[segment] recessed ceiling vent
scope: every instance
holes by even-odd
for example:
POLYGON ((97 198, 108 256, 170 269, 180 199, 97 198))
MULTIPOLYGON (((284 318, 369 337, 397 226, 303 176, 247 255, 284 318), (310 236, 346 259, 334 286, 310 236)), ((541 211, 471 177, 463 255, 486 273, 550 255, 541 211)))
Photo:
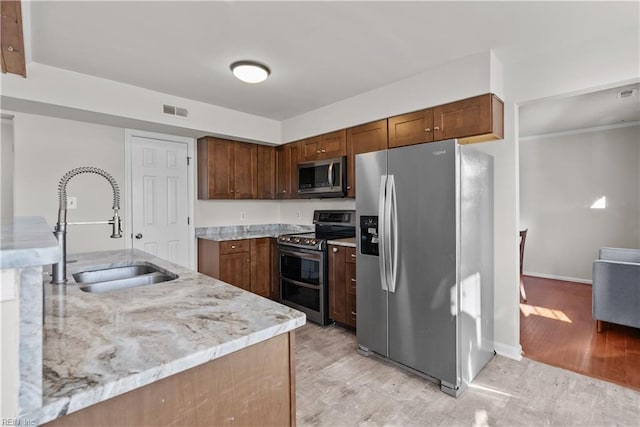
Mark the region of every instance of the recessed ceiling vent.
POLYGON ((629 98, 632 97, 636 96, 636 89, 626 89, 628 90, 619 91, 617 95, 619 99, 629 98))
POLYGON ((163 106, 163 113, 174 116, 185 118, 187 118, 188 114, 188 110, 185 108, 178 107, 165 104, 163 106))

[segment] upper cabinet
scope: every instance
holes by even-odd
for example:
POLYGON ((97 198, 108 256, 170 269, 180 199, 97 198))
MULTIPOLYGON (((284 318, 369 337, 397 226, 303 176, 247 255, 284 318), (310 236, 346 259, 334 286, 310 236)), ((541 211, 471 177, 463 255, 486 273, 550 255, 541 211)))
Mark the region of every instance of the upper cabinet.
POLYGON ((209 137, 198 139, 198 199, 249 199, 257 197, 257 145, 209 137))
POLYGON ((297 170, 299 143, 290 143, 279 146, 275 148, 276 167, 276 198, 281 199, 290 199, 297 198, 297 170))
POLYGON ((276 183, 276 175, 275 170, 276 166, 275 151, 275 147, 271 146, 259 145, 257 147, 257 180, 258 184, 257 191, 257 199, 275 199, 276 183))
POLYGON ((429 108, 424 110, 392 117, 388 119, 388 147, 393 148, 434 141, 433 128, 433 109, 429 108))
POLYGON ((503 123, 503 102, 497 97, 491 93, 447 104, 433 108, 434 126, 434 140, 441 140, 458 138, 460 143, 467 143, 480 142, 489 140, 502 139, 504 134, 503 123))
POLYGON ((457 138, 461 144, 486 141, 503 138, 503 102, 493 94, 487 94, 415 112, 392 117, 388 119, 389 133, 389 148, 443 140, 457 138))
POLYGON ((334 158, 346 155, 346 130, 343 129, 338 131, 332 132, 303 140, 299 144, 300 149, 299 160, 302 162, 317 160, 334 158))
POLYGON ((368 152, 383 150, 387 148, 388 133, 387 130, 387 119, 374 122, 350 128, 346 130, 347 162, 347 197, 355 197, 356 186, 355 179, 355 155, 368 152))

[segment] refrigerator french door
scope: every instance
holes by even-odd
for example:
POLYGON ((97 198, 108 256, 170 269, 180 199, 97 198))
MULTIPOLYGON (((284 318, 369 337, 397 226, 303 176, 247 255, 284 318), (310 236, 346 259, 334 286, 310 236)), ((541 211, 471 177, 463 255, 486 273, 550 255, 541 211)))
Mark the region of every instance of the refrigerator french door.
POLYGON ((456 396, 465 382, 469 381, 493 354, 492 290, 480 290, 481 282, 493 283, 493 235, 491 157, 470 151, 466 156, 455 140, 451 140, 356 155, 356 180, 358 184, 356 199, 358 253, 357 274, 358 279, 357 300, 358 323, 357 338, 361 353, 373 353, 393 361, 419 374, 438 381, 445 392, 456 396), (462 279, 466 280, 464 296, 459 283, 462 279), (466 311, 461 315, 461 304, 466 311))

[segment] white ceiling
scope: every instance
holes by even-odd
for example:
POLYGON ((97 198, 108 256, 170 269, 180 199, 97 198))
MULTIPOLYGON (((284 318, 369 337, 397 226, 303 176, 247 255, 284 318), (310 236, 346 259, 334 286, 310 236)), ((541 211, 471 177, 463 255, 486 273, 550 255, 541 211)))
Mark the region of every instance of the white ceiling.
POLYGON ((521 137, 531 136, 611 125, 617 125, 625 123, 638 123, 640 119, 640 84, 634 84, 568 97, 564 97, 541 101, 521 107, 519 111, 519 133, 521 137), (634 96, 623 98, 619 97, 620 91, 633 91, 634 96))
POLYGON ((244 2, 240 1, 206 2, 88 2, 30 1, 32 61, 192 99, 278 120, 289 118, 419 73, 435 65, 493 48, 500 57, 512 60, 562 45, 574 46, 632 27, 638 27, 638 2, 281 2, 244 2), (231 62, 247 59, 261 61, 271 68, 272 76, 263 84, 251 85, 236 80, 228 69, 231 62))

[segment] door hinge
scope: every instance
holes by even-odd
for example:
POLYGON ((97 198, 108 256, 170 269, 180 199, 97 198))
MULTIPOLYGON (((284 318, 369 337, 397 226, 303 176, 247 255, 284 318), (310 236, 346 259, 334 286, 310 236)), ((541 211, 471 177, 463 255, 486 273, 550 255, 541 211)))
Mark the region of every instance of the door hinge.
POLYGON ((190 165, 190 161, 191 157, 188 156, 186 159, 187 159, 187 165, 189 166, 190 165))

